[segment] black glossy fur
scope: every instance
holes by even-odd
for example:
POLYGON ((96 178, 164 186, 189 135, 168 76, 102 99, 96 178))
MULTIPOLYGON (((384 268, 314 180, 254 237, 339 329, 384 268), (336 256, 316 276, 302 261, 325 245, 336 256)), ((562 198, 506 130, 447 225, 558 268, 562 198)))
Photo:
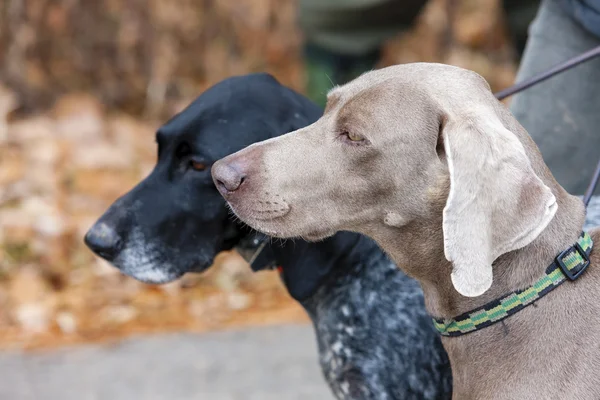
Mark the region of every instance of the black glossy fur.
MULTIPOLYGON (((284 87, 269 75, 257 74, 227 79, 205 92, 185 110, 158 130, 159 158, 154 172, 129 193, 117 200, 86 236, 86 243, 100 255, 111 261, 125 273, 144 281, 163 282, 175 279, 187 272, 203 270, 209 266, 218 251, 231 247, 249 233, 248 229, 233 223, 225 208, 225 203, 212 184, 209 168, 213 162, 252 143, 285 133, 314 122, 322 111, 305 98, 284 87), (190 169, 190 160, 207 164, 205 172, 190 169)), ((291 295, 303 305, 313 321, 318 341, 320 360, 325 377, 338 399, 450 399, 451 375, 446 354, 425 310, 420 286, 396 268, 370 239, 354 233, 341 232, 317 244, 300 241, 269 245, 277 262, 282 266, 282 278, 291 295)))

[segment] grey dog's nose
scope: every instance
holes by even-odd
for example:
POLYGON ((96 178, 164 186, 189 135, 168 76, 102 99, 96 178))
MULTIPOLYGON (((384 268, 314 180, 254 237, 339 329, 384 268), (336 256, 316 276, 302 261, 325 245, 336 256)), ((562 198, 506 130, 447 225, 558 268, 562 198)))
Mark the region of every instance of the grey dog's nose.
POLYGON ((116 231, 104 222, 98 222, 87 232, 84 238, 85 243, 94 253, 110 262, 113 261, 121 250, 122 244, 122 240, 116 231))
POLYGON ((245 179, 245 175, 241 168, 234 163, 229 163, 224 160, 220 160, 214 164, 211 171, 214 183, 222 195, 226 195, 239 189, 245 179))

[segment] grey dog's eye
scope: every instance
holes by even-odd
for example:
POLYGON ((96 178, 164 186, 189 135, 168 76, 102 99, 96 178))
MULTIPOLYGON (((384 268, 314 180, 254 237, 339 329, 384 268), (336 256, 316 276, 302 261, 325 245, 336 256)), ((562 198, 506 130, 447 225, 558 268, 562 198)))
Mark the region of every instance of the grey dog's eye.
POLYGON ((360 141, 364 140, 361 136, 354 134, 356 133, 351 132, 347 132, 346 134, 348 138, 352 141, 360 141))
POLYGON ((355 145, 362 144, 366 143, 366 139, 360 135, 357 134, 351 131, 345 131, 342 131, 341 136, 347 143, 355 145))

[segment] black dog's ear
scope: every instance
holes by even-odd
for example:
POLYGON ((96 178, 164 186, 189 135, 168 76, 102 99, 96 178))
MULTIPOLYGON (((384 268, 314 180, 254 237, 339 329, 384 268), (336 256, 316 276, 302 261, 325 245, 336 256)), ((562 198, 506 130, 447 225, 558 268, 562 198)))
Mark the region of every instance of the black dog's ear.
POLYGON ((301 302, 311 297, 325 281, 335 267, 335 261, 331 258, 335 255, 329 254, 324 254, 324 257, 312 257, 308 254, 298 256, 296 262, 281 265, 280 268, 282 279, 292 298, 301 302))
POLYGON ((352 268, 350 264, 363 256, 362 251, 364 247, 359 242, 361 238, 359 234, 347 232, 339 232, 333 236, 321 241, 310 243, 300 240, 288 241, 272 249, 281 268, 282 278, 291 296, 296 300, 301 302, 312 296, 326 280, 336 279, 337 270, 345 270, 348 274, 352 268))
POLYGON ((247 91, 263 99, 262 103, 268 104, 268 108, 262 109, 266 114, 263 122, 265 122, 273 127, 275 135, 280 135, 300 129, 309 125, 315 122, 322 116, 323 112, 322 108, 303 95, 282 84, 271 74, 262 72, 247 75, 237 79, 243 79, 243 84, 247 86, 247 91))
POLYGON ((305 127, 317 121, 323 115, 323 110, 317 105, 306 97, 283 85, 281 86, 283 95, 289 105, 285 110, 288 114, 284 120, 284 126, 282 132, 282 134, 291 132, 305 127))
POLYGON ((276 269, 280 272, 282 280, 291 296, 298 301, 302 301, 312 296, 330 273, 336 264, 336 254, 332 254, 325 248, 322 253, 312 248, 315 244, 310 244, 303 241, 288 241, 284 243, 273 242, 271 238, 259 233, 252 235, 248 235, 238 242, 236 249, 249 264, 252 270, 256 272, 258 271, 276 269))

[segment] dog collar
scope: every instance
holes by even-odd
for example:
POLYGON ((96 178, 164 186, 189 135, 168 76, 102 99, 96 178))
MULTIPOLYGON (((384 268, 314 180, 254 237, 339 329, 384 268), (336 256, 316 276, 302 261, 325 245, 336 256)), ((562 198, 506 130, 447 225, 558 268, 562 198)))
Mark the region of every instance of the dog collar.
POLYGON ((567 280, 574 281, 585 271, 590 264, 589 256, 593 247, 593 241, 588 233, 583 232, 575 244, 559 254, 546 270, 545 275, 532 285, 526 288, 512 292, 501 298, 492 301, 481 307, 462 314, 454 318, 446 319, 433 318, 434 326, 442 336, 460 336, 487 327, 512 315, 541 298, 567 280))
POLYGON ((253 237, 241 240, 236 249, 249 264, 254 272, 269 269, 276 269, 281 272, 281 266, 277 266, 276 259, 269 241, 272 240, 267 236, 259 233, 254 236, 253 237))

